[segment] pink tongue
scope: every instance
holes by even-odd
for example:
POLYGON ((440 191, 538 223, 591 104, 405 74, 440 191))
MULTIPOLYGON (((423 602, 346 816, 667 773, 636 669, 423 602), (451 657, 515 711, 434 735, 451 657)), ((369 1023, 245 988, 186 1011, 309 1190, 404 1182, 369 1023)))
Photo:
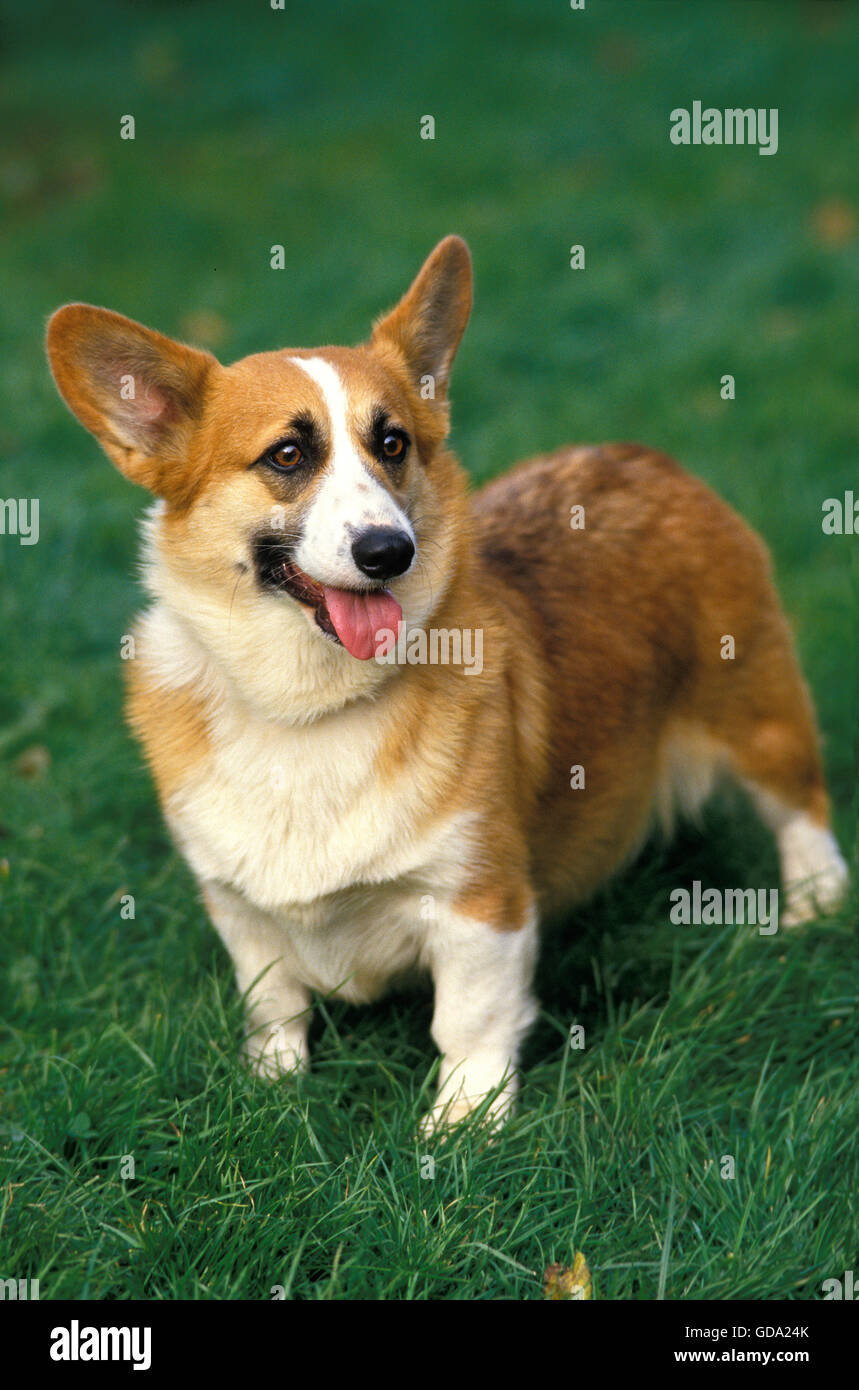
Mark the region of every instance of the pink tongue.
POLYGON ((330 619, 343 646, 356 658, 366 660, 387 649, 391 644, 390 638, 376 639, 380 630, 389 630, 396 636, 402 617, 401 606, 388 590, 360 593, 324 586, 324 596, 330 619))

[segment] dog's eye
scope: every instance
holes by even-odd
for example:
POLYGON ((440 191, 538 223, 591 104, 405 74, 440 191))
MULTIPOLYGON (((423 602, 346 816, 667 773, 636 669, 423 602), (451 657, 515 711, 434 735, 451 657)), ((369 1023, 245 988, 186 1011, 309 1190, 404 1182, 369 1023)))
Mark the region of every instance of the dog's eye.
POLYGON ((387 460, 398 461, 405 457, 407 446, 407 439, 400 431, 388 430, 382 438, 382 453, 387 460))
POLYGON ((287 443, 278 446, 269 453, 268 458, 274 466, 282 470, 288 471, 294 468, 303 461, 304 456, 300 447, 293 443, 287 443))

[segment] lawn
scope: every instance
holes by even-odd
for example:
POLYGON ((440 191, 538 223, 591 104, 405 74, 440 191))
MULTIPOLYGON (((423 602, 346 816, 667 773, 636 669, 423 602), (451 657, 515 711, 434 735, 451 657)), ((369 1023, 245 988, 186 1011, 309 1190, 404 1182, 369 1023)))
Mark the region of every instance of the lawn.
POLYGON ((0 498, 39 498, 39 544, 0 534, 0 914, 0 1277, 39 1278, 41 1298, 267 1299, 276 1285, 290 1298, 536 1299, 545 1265, 585 1252, 599 1299, 814 1299, 859 1258, 859 985, 855 903, 833 922, 767 937, 748 927, 671 926, 668 894, 679 885, 777 885, 775 848, 745 805, 719 801, 670 847, 658 843, 583 912, 548 932, 537 984, 543 1011, 526 1050, 519 1115, 492 1146, 468 1127, 443 1146, 416 1139, 435 1064, 428 995, 395 996, 364 1010, 320 999, 312 1034, 314 1073, 301 1083, 269 1087, 240 1069, 241 1010, 228 961, 163 826, 149 778, 122 721, 121 640, 142 600, 135 576, 136 524, 147 498, 123 481, 63 406, 50 381, 41 346, 46 315, 67 299, 103 304, 232 359, 266 347, 360 340, 447 231, 467 237, 476 263, 476 308, 453 375, 453 444, 476 481, 567 440, 639 439, 676 455, 737 507, 767 540, 820 717, 839 837, 847 853, 857 845, 859 718, 859 537, 823 534, 822 503, 856 486, 857 5, 589 0, 583 13, 558 0, 313 4, 30 4, 6 0, 0 109, 0 498), (670 144, 668 113, 693 103, 780 109, 779 150, 670 144), (586 1049, 570 1049, 572 1024, 585 1025, 586 1049), (570 269, 571 245, 585 246, 585 270, 570 269), (285 247, 286 269, 271 269, 271 246, 285 247), (435 140, 420 139, 423 115, 435 116, 435 140), (119 138, 126 114, 135 116, 135 140, 119 138), (735 377, 735 400, 720 396, 723 375, 735 377))

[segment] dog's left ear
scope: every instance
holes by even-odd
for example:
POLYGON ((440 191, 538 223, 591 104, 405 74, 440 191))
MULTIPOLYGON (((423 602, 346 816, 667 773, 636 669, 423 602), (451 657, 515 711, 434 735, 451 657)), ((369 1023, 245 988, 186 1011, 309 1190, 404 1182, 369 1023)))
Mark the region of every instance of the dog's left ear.
POLYGON ((370 343, 375 347, 393 345, 403 359, 416 388, 421 389, 425 398, 445 398, 452 362, 468 321, 472 302, 472 281, 471 258, 467 245, 460 237, 451 235, 441 241, 427 259, 410 288, 393 310, 376 322, 370 343))

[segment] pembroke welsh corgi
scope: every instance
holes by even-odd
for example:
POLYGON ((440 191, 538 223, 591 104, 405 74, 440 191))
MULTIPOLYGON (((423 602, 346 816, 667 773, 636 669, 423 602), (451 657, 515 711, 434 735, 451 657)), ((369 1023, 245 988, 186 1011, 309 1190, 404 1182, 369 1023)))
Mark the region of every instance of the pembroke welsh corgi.
POLYGON ((471 309, 471 259, 465 242, 450 235, 435 248, 406 294, 361 346, 261 352, 225 368, 214 358, 101 308, 70 303, 50 318, 47 349, 60 394, 125 476, 157 495, 144 526, 145 584, 153 602, 136 627, 127 709, 156 781, 163 812, 232 959, 248 1010, 247 1057, 267 1077, 306 1067, 311 990, 366 1002, 417 967, 434 981, 433 1038, 441 1053, 438 1094, 427 1125, 457 1121, 476 1107, 495 1125, 512 1104, 519 1047, 537 1012, 532 986, 540 914, 578 905, 641 847, 653 822, 700 806, 723 771, 746 787, 777 840, 788 903, 780 920, 796 922, 839 904, 847 872, 831 831, 814 714, 760 539, 711 491, 662 454, 640 446, 568 447, 521 465, 472 496, 459 464, 447 449, 449 372, 471 309))

